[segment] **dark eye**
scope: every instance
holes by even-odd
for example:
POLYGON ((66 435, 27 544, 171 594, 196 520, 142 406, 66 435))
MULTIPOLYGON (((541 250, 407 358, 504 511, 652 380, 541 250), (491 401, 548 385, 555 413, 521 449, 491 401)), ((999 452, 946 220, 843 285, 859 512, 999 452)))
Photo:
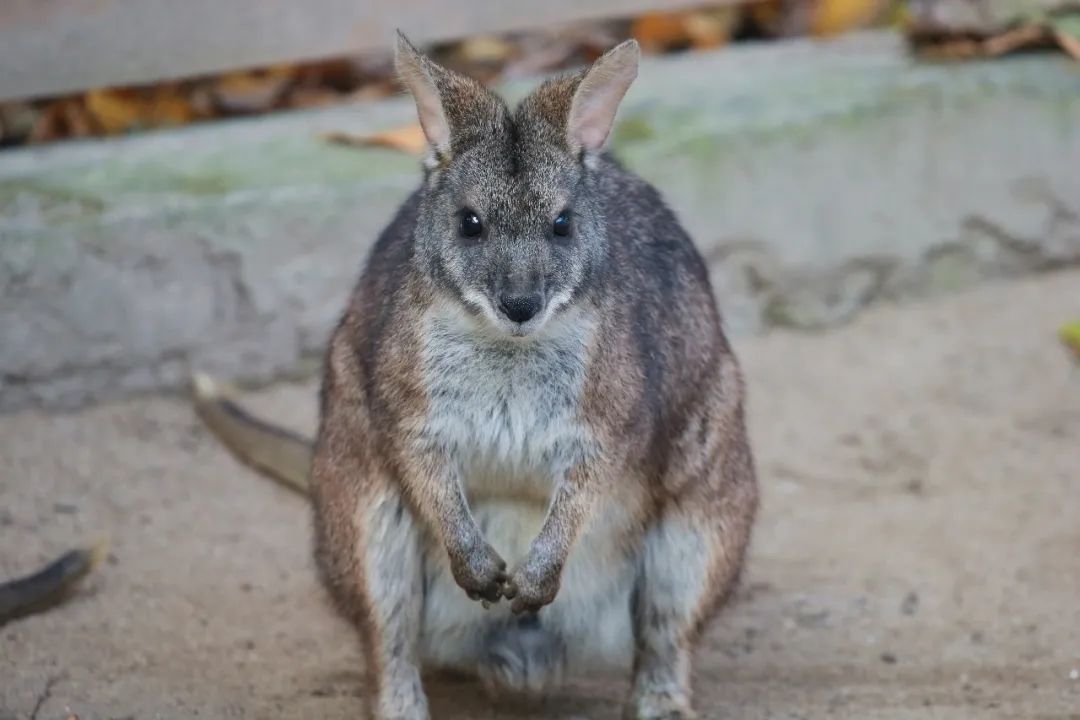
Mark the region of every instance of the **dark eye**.
POLYGON ((475 238, 480 236, 483 231, 483 225, 481 220, 477 214, 470 210, 466 210, 461 213, 460 220, 460 233, 463 237, 470 238, 475 238))
POLYGON ((568 211, 562 211, 554 221, 552 230, 555 236, 566 237, 570 235, 572 229, 570 215, 568 211))

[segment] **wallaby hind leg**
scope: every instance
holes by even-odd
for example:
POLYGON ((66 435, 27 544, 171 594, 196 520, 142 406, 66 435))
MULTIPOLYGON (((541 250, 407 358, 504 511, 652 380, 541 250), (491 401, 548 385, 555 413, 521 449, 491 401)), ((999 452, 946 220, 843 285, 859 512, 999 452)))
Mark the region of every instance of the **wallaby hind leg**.
POLYGON ((691 706, 691 666, 693 649, 710 617, 720 607, 738 580, 757 499, 748 456, 745 463, 737 457, 722 472, 746 473, 744 477, 717 489, 718 481, 704 482, 666 509, 646 535, 641 570, 634 596, 634 614, 636 651, 632 695, 625 714, 629 720, 685 720, 696 717, 691 706))
POLYGON ((316 551, 320 570, 339 610, 359 628, 364 652, 369 715, 376 720, 428 720, 428 704, 420 680, 418 644, 423 602, 423 554, 422 533, 398 489, 379 475, 358 475, 329 482, 318 474, 340 469, 316 460, 314 467, 313 497, 317 508, 316 551))

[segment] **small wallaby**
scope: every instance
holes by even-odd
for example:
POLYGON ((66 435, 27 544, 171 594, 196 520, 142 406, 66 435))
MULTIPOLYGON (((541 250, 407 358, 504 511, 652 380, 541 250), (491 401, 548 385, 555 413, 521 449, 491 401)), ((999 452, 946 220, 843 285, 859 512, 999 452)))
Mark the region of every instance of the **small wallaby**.
POLYGON ((639 48, 630 40, 607 52, 588 69, 545 82, 512 110, 480 83, 436 65, 399 35, 395 64, 415 103, 430 149, 422 182, 379 238, 329 345, 321 394, 321 418, 310 469, 318 567, 336 605, 359 629, 370 684, 369 711, 376 720, 420 720, 430 717, 419 669, 442 668, 476 674, 491 689, 541 692, 564 677, 617 668, 634 674, 625 717, 643 720, 692 718, 690 663, 703 629, 737 582, 758 504, 754 465, 744 423, 744 386, 740 369, 723 333, 704 261, 654 187, 624 169, 603 150, 619 104, 638 71, 639 48))

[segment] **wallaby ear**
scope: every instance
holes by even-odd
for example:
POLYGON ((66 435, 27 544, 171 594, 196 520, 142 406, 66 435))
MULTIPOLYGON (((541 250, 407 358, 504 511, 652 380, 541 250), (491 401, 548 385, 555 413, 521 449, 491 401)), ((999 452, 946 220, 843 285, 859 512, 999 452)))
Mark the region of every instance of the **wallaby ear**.
POLYGON ((637 75, 640 52, 638 41, 631 39, 621 43, 601 56, 582 77, 574 94, 566 123, 567 140, 571 146, 587 150, 599 150, 606 140, 612 127, 621 100, 637 75))
POLYGON ((401 79, 415 100, 420 123, 437 162, 444 162, 451 158, 451 150, 464 147, 471 143, 508 133, 510 125, 508 111, 504 102, 477 81, 444 68, 423 55, 399 31, 395 54, 395 67, 401 79))
POLYGON ((434 64, 418 52, 402 32, 398 31, 395 52, 395 68, 401 80, 415 100, 420 123, 430 145, 437 153, 447 153, 450 144, 451 130, 443 107, 442 100, 431 69, 434 64))

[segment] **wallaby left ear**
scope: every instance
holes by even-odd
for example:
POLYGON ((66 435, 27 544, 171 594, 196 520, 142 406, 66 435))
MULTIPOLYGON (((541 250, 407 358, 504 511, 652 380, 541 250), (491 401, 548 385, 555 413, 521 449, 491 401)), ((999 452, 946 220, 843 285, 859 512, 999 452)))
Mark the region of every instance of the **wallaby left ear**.
POLYGON ((420 124, 429 144, 435 152, 444 153, 449 150, 451 138, 451 128, 446 116, 436 79, 433 75, 439 68, 422 56, 399 29, 395 51, 395 68, 402 82, 415 100, 420 124))
POLYGON ((620 102, 637 75, 640 52, 638 41, 631 39, 621 43, 607 52, 596 61, 581 79, 574 94, 566 124, 567 139, 571 147, 587 150, 599 150, 604 144, 611 130, 620 102))

